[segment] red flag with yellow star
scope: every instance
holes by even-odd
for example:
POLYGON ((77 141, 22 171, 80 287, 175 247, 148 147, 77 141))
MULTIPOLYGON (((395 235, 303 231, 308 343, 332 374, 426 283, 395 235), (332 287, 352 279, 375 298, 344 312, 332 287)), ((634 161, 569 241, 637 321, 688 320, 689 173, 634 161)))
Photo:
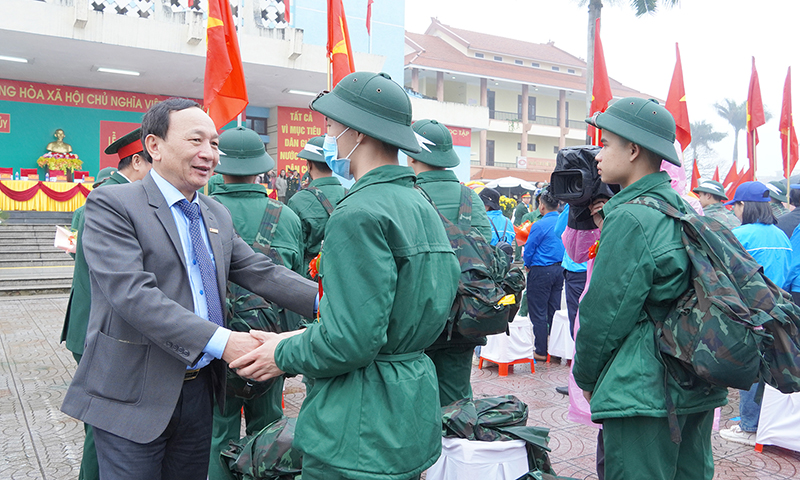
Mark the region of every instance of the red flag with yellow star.
POLYGON ((342 0, 328 0, 328 37, 327 48, 331 71, 331 89, 337 85, 340 80, 349 74, 355 72, 353 54, 350 42, 349 34, 342 0))
POLYGON ((755 174, 756 167, 755 148, 759 141, 756 128, 766 123, 758 76, 755 64, 755 58, 752 56, 752 70, 746 106, 747 155, 750 161, 750 170, 755 174))
POLYGON ((789 67, 784 87, 783 100, 779 125, 781 142, 783 163, 785 172, 785 178, 789 178, 794 168, 798 161, 798 140, 793 122, 791 99, 791 67, 789 67))
MULTIPOLYGON (((608 106, 609 102, 613 97, 604 57, 604 53, 600 36, 600 19, 596 19, 595 32, 594 55, 593 75, 592 98, 590 109, 590 116, 598 112, 604 112, 608 106)), ((599 130, 590 125, 588 128, 588 134, 592 139, 592 145, 600 145, 600 138, 599 130)))
POLYGON ((217 129, 221 128, 240 114, 248 104, 248 98, 243 69, 235 26, 233 20, 229 0, 208 0, 207 49, 206 64, 204 82, 204 108, 214 122, 217 129))
POLYGON ((681 146, 681 150, 685 150, 691 142, 691 132, 687 106, 679 48, 676 42, 676 63, 665 107, 672 115, 676 123, 676 137, 681 146))

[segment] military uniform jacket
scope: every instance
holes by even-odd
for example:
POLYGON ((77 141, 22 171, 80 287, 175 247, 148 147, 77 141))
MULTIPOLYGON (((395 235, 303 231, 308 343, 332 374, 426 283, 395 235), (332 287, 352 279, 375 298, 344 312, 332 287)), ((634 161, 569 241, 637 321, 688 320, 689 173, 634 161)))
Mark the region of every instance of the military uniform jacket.
POLYGON ((394 165, 375 168, 359 179, 334 211, 327 225, 320 266, 324 293, 319 306, 321 319, 309 326, 304 333, 281 341, 274 354, 278 368, 288 373, 305 375, 316 379, 298 415, 294 446, 351 479, 403 479, 419 474, 435 462, 441 451, 441 414, 434 364, 423 352, 441 333, 456 293, 460 268, 438 215, 424 197, 413 189, 414 177, 412 169, 394 165))
MULTIPOLYGON (((665 368, 655 355, 654 323, 647 315, 647 311, 660 320, 666 317, 676 299, 688 289, 690 280, 690 261, 682 243, 680 223, 647 206, 624 204, 632 199, 645 195, 662 199, 682 212, 686 212, 689 207, 670 186, 670 177, 664 171, 646 176, 624 189, 607 202, 602 211, 605 218, 589 287, 580 305, 580 328, 577 335, 573 372, 576 382, 581 389, 593 392, 591 403, 592 420, 640 416, 666 417, 665 368)), ((726 403, 727 389, 717 388, 684 390, 669 376, 668 389, 676 408, 677 415, 685 415, 710 410, 726 403)))
POLYGON ((734 213, 730 211, 721 203, 715 203, 703 208, 703 212, 705 216, 713 219, 721 223, 729 229, 732 229, 741 225, 741 223, 734 213))
POLYGON ((514 225, 517 226, 523 223, 524 216, 530 212, 529 208, 530 207, 523 202, 521 200, 517 205, 515 209, 513 221, 514 225))
MULTIPOLYGON (((293 195, 287 203, 288 207, 296 213, 302 225, 302 238, 304 249, 304 261, 305 265, 319 253, 329 215, 321 203, 313 193, 304 189, 293 195)), ((308 186, 317 188, 324 194, 334 208, 341 201, 345 194, 345 190, 337 178, 331 177, 323 177, 312 181, 308 186)))
MULTIPOLYGON (((68 303, 61 337, 61 341, 66 343, 67 349, 75 354, 83 355, 91 303, 91 292, 88 268, 83 250, 82 239, 85 221, 84 212, 85 207, 81 206, 74 211, 71 227, 77 234, 76 249, 72 285, 68 303)), ((125 184, 130 182, 116 171, 100 186, 119 184, 125 184)))
MULTIPOLYGON (((234 228, 246 243, 252 245, 260 228, 262 218, 268 205, 281 203, 270 199, 264 186, 259 184, 220 184, 215 187, 212 197, 227 207, 231 214, 234 228)), ((284 207, 281 212, 272 241, 271 246, 278 252, 286 267, 301 274, 305 271, 302 256, 301 224, 300 220, 292 210, 284 207)))

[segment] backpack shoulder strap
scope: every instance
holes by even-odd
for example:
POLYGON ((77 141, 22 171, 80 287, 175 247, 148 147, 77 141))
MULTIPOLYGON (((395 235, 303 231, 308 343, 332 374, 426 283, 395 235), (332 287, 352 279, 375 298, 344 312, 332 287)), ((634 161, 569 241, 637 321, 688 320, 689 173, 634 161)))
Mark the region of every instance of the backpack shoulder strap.
POLYGON ((259 251, 274 260, 280 255, 274 255, 271 245, 283 207, 283 205, 277 202, 269 201, 261 221, 258 233, 252 246, 257 251, 259 251))
POLYGON ((472 219, 472 190, 468 187, 464 185, 461 185, 461 192, 460 203, 457 221, 458 226, 464 231, 468 231, 471 227, 472 219))
POLYGON ((305 189, 310 191, 317 199, 322 205, 325 210, 329 216, 333 213, 334 207, 329 200, 319 188, 315 187, 309 187, 305 189))

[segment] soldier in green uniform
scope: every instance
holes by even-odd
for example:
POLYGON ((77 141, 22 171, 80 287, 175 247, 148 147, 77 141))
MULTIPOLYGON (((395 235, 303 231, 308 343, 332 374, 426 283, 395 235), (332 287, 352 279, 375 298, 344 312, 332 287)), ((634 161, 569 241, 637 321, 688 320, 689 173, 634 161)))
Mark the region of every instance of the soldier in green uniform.
MULTIPOLYGON (((458 218, 462 189, 469 189, 471 197, 472 210, 471 225, 489 242, 492 237, 491 226, 481 199, 474 191, 460 184, 454 172, 447 169, 459 165, 460 161, 452 146, 452 137, 447 127, 434 120, 420 120, 411 125, 414 132, 422 138, 422 151, 418 153, 405 152, 409 157, 409 164, 417 175, 416 186, 422 189, 429 196, 440 213, 452 223, 458 223, 458 218)), ((454 331, 449 342, 447 332, 443 331, 434 343, 424 351, 432 360, 436 368, 439 390, 440 403, 443 407, 463 398, 472 399, 472 394, 470 382, 472 351, 477 344, 454 331)), ((485 346, 485 336, 480 344, 485 346)))
MULTIPOLYGON (((252 247, 256 242, 265 243, 278 255, 272 259, 300 274, 303 266, 302 257, 301 224, 296 214, 279 202, 268 198, 266 189, 263 185, 255 183, 256 176, 275 168, 275 162, 265 150, 263 142, 255 131, 242 127, 225 130, 219 137, 219 149, 223 155, 215 171, 224 177, 224 183, 216 185, 212 197, 227 207, 231 214, 235 231, 252 247), (270 225, 262 228, 262 224, 265 219, 270 225), (271 232, 272 238, 264 240, 271 232)), ((256 433, 283 415, 281 404, 284 379, 279 376, 268 386, 245 393, 238 390, 235 379, 229 379, 224 410, 214 409, 211 450, 208 476, 210 480, 233 480, 233 476, 220 459, 220 452, 226 449, 230 440, 238 440, 240 436, 241 417, 240 412, 244 409, 247 436, 256 433)), ((244 310, 252 305, 252 300, 245 302, 242 298, 256 295, 237 286, 230 286, 229 291, 229 310, 233 316, 248 315, 244 310)), ((295 320, 292 325, 282 325, 282 328, 298 328, 295 320)), ((285 311, 277 315, 286 315, 285 311)))
POLYGON ((310 261, 319 254, 327 222, 333 210, 345 195, 345 190, 338 179, 332 176, 332 172, 325 162, 322 152, 324 136, 318 136, 309 140, 302 151, 298 153, 298 157, 307 160, 308 169, 307 173, 311 180, 308 187, 298 192, 291 197, 287 204, 298 216, 302 224, 302 228, 304 252, 304 273, 308 275, 307 267, 310 261))
MULTIPOLYGON (((87 263, 83 252, 82 235, 85 222, 83 205, 73 212, 71 228, 77 232, 76 249, 72 285, 60 341, 65 342, 67 348, 72 354, 78 364, 83 354, 91 303, 90 281, 87 263)), ((122 184, 140 180, 149 172, 152 161, 144 150, 141 141, 141 128, 137 129, 120 138, 107 147, 104 152, 110 155, 118 155, 119 159, 118 168, 107 167, 99 172, 93 187, 97 188, 103 185, 122 184)), ((85 436, 79 479, 83 480, 98 479, 99 474, 92 426, 84 424, 85 436)))
POLYGON ((697 195, 703 210, 704 215, 714 219, 721 223, 730 229, 741 225, 741 223, 734 213, 726 208, 723 204, 729 200, 725 193, 723 185, 719 182, 712 180, 702 180, 697 187, 692 190, 697 195))
POLYGON ((331 92, 315 98, 311 107, 328 117, 324 156, 334 173, 357 181, 332 214, 326 229, 320 269, 324 293, 319 306, 320 320, 294 335, 250 332, 264 342, 260 347, 230 364, 243 376, 259 380, 286 372, 315 378, 297 419, 294 446, 303 452, 303 480, 378 479, 405 480, 415 478, 438 459, 441 449, 441 416, 435 368, 425 351, 441 333, 455 296, 461 270, 437 212, 414 187, 414 171, 398 164, 398 148, 417 153, 421 149, 411 127, 411 104, 404 90, 385 73, 356 72, 343 78, 331 92))
POLYGON ((513 220, 514 225, 517 226, 521 225, 523 222, 523 217, 531 211, 530 208, 531 194, 526 192, 521 197, 520 201, 517 205, 515 209, 513 220))
POLYGON ((785 205, 789 201, 786 188, 786 182, 785 179, 782 181, 772 181, 766 184, 770 195, 770 207, 775 218, 779 218, 789 212, 785 205))

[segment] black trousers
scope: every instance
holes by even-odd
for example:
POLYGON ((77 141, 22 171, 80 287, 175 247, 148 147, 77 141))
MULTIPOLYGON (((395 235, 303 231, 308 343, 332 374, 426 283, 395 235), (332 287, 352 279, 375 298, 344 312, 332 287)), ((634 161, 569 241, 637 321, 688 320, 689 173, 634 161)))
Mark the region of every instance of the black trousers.
POLYGON ((184 382, 181 394, 172 416, 164 432, 152 442, 144 444, 136 443, 95 427, 95 439, 101 480, 206 480, 207 476, 212 432, 212 389, 210 368, 206 367, 194 380, 184 382))
POLYGON ((564 270, 564 275, 565 279, 564 284, 566 301, 567 305, 568 317, 570 324, 570 334, 574 340, 574 332, 575 320, 578 309, 580 297, 584 289, 586 281, 586 272, 573 272, 568 270, 564 270))
POLYGON ((548 343, 548 337, 554 314, 560 307, 563 282, 563 269, 560 263, 547 266, 531 266, 527 278, 527 299, 530 319, 533 325, 534 339, 534 350, 537 355, 547 355, 548 343))

